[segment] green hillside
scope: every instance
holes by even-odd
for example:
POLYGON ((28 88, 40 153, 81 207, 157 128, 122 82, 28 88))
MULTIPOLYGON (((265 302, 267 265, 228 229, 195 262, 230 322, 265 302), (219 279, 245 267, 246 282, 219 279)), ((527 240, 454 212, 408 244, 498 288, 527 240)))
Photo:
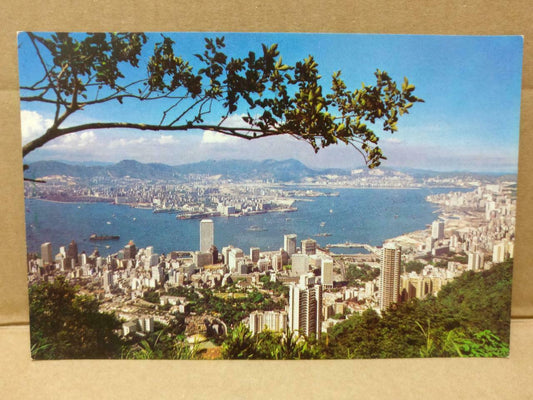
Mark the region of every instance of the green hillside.
MULTIPOLYGON (((333 327, 320 338, 299 338, 294 334, 284 338, 279 334, 266 331, 254 336, 241 323, 232 329, 219 348, 220 357, 227 358, 262 359, 346 358, 453 357, 504 357, 508 355, 509 347, 512 260, 495 266, 490 270, 477 273, 467 272, 443 288, 437 296, 421 300, 413 299, 379 315, 373 309, 354 315, 333 327)), ((76 294, 77 290, 62 279, 56 279, 55 283, 42 283, 30 287, 30 309, 32 356, 38 359, 77 358, 199 358, 203 356, 194 349, 188 349, 180 335, 184 327, 177 332, 174 328, 161 326, 141 344, 119 339, 115 331, 121 324, 113 315, 98 312, 98 303, 94 298, 76 294)), ((203 312, 215 311, 215 305, 221 303, 218 299, 207 296, 200 306, 207 308, 203 312)), ((236 314, 237 309, 225 309, 222 313, 236 314)), ((240 313, 237 321, 247 313, 240 313)))
POLYGON ((489 270, 477 273, 468 272, 442 288, 437 297, 431 297, 423 300, 413 299, 383 313, 381 318, 374 310, 368 310, 360 315, 354 315, 346 321, 333 327, 328 334, 328 341, 325 351, 329 358, 365 358, 471 356, 507 356, 509 343, 512 271, 512 260, 495 266, 489 270))

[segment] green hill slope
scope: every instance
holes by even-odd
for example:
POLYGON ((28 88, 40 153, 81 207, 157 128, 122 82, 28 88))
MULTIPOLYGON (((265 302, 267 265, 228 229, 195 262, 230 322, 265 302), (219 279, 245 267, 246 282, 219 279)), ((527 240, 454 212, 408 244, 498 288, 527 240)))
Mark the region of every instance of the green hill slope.
POLYGON ((360 315, 354 315, 346 321, 333 327, 328 334, 328 343, 324 350, 330 358, 366 358, 466 356, 507 356, 510 331, 510 316, 512 273, 512 260, 495 266, 490 270, 477 273, 467 272, 443 288, 437 296, 422 300, 415 299, 383 312, 382 317, 372 310, 368 310, 360 315))

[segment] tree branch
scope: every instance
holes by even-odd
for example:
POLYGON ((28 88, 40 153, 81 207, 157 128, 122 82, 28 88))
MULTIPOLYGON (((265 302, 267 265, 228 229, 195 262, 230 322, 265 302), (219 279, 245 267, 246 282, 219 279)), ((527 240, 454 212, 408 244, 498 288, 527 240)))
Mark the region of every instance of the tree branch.
POLYGON ((206 39, 204 55, 195 55, 206 65, 195 73, 192 66, 174 53, 172 40, 164 38, 163 43, 157 43, 147 65, 148 78, 125 78, 119 64, 124 63, 138 69, 142 46, 147 42, 144 34, 111 35, 111 39, 101 34, 88 34, 81 42, 67 33, 59 33, 46 40, 33 33, 28 34, 44 73, 35 84, 21 87, 21 101, 51 104, 55 106, 54 122, 42 136, 23 146, 23 156, 52 140, 71 133, 105 129, 129 129, 145 131, 173 131, 206 130, 250 140, 278 135, 288 135, 310 144, 315 151, 340 142, 353 146, 362 156, 370 168, 378 166, 381 159, 386 159, 377 145, 378 137, 361 121, 383 121, 383 131, 396 131, 397 115, 407 114, 414 103, 424 101, 412 95, 415 87, 405 79, 400 91, 385 72, 376 70, 376 86, 366 86, 353 92, 348 90, 338 71, 334 74, 330 93, 324 94, 316 63, 311 56, 293 66, 283 65, 275 44, 268 48, 263 44, 263 55, 257 58, 254 52, 249 52, 248 58, 227 60, 227 55, 222 53, 223 39, 206 39), (133 99, 139 102, 160 100, 162 115, 159 124, 120 122, 97 122, 73 126, 62 127, 71 115, 92 105, 111 103, 116 100, 122 104, 124 99, 133 99), (222 106, 222 119, 216 124, 204 124, 203 117, 211 111, 213 100, 222 106), (245 106, 248 110, 240 127, 223 126, 229 116, 241 112, 245 106), (256 110, 257 116, 252 118, 249 110, 256 110))
POLYGON ((35 36, 32 32, 28 32, 28 35, 35 49, 41 64, 44 70, 52 88, 56 94, 57 97, 55 119, 56 121, 59 114, 59 110, 61 105, 65 105, 64 100, 63 100, 59 91, 56 87, 44 60, 36 43, 37 36, 35 36))
MULTIPOLYGON (((177 131, 200 130, 207 130, 221 133, 249 140, 267 136, 280 135, 288 132, 276 130, 265 131, 261 129, 252 127, 246 128, 223 127, 216 125, 203 124, 167 125, 161 125, 123 122, 106 122, 102 123, 91 123, 64 128, 50 127, 45 134, 23 146, 23 157, 51 140, 55 139, 68 134, 78 132, 90 130, 111 129, 131 129, 147 131, 177 131), (248 135, 242 132, 257 133, 261 133, 255 136, 248 135)), ((62 120, 66 119, 68 111, 61 117, 62 120)))
POLYGON ((36 183, 46 183, 46 181, 38 179, 35 179, 24 177, 24 181, 26 181, 36 183))
POLYGON ((36 102, 36 101, 45 103, 54 104, 54 105, 58 103, 57 102, 56 100, 49 99, 39 96, 21 96, 20 99, 20 101, 29 102, 36 102))

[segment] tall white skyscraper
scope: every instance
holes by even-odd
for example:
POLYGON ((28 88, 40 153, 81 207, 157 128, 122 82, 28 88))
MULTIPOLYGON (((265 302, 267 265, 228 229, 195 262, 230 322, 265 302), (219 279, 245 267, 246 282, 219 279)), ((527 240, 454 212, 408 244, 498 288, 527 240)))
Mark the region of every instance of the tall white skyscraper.
POLYGON ((232 248, 229 253, 228 256, 228 265, 230 272, 238 272, 238 267, 239 261, 243 261, 244 259, 244 254, 242 250, 238 248, 232 248))
POLYGON ((208 252, 213 244, 214 246, 214 222, 210 219, 205 219, 200 221, 200 252, 208 252))
POLYGON ((480 270, 484 268, 484 253, 480 251, 475 251, 477 252, 468 252, 466 253, 468 257, 468 264, 467 269, 470 270, 476 271, 480 270))
POLYGON ((381 260, 381 264, 379 296, 379 306, 381 310, 386 310, 391 304, 399 301, 400 289, 400 276, 401 254, 401 248, 394 243, 388 243, 383 246, 381 260))
POLYGON ((48 243, 43 243, 41 246, 41 257, 43 265, 47 265, 52 263, 53 262, 52 253, 52 246, 50 242, 46 242, 48 243))
POLYGON ((284 250, 288 253, 289 257, 296 253, 296 245, 297 235, 295 234, 286 234, 288 235, 284 235, 284 250))
POLYGON ((493 263, 499 263, 503 262, 508 258, 509 254, 508 247, 509 249, 509 242, 506 240, 504 240, 494 244, 493 249, 493 260, 492 258, 493 263))
POLYGON ((304 335, 309 336, 314 334, 319 335, 321 331, 322 315, 322 285, 315 285, 311 287, 307 287, 291 284, 289 294, 289 309, 288 316, 289 322, 288 326, 290 331, 304 335))
POLYGON ((103 272, 103 286, 105 291, 108 292, 109 292, 114 283, 113 271, 107 270, 103 272))
POLYGON ((445 227, 444 221, 440 220, 437 220, 432 223, 432 233, 431 237, 436 240, 440 240, 444 239, 444 225, 445 227))

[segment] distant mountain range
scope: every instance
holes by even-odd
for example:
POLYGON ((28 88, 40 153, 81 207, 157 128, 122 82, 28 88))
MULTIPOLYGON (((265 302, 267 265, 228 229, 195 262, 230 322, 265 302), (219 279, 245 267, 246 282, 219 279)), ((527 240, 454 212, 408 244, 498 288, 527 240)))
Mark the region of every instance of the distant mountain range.
MULTIPOLYGON (((25 172, 25 177, 35 179, 56 175, 68 176, 88 179, 100 177, 123 178, 127 176, 140 179, 185 179, 189 174, 220 175, 226 178, 243 179, 272 179, 282 182, 299 181, 303 179, 327 174, 342 175, 349 175, 352 171, 348 169, 311 169, 296 159, 255 161, 249 160, 227 160, 217 161, 211 160, 175 166, 156 163, 142 163, 132 160, 124 160, 114 164, 99 164, 93 165, 89 163, 77 164, 55 161, 39 161, 29 164, 29 168, 25 172)), ((417 170, 397 170, 390 168, 379 168, 386 176, 396 174, 400 171, 417 178, 422 178, 438 176, 455 176, 464 177, 468 176, 476 178, 494 176, 490 174, 480 174, 461 172, 454 173, 417 170)), ((370 174, 372 170, 362 169, 361 174, 370 174)), ((516 175, 506 175, 512 178, 516 179, 516 175)))
POLYGON ((98 177, 105 177, 122 178, 128 176, 132 178, 147 179, 179 179, 191 174, 220 175, 227 178, 246 179, 252 178, 265 179, 273 179, 284 182, 291 181, 298 181, 303 178, 326 174, 333 174, 344 175, 349 174, 350 170, 334 169, 326 169, 316 170, 309 168, 299 161, 292 159, 279 161, 273 160, 256 161, 246 160, 230 160, 216 161, 212 160, 174 166, 156 163, 145 164, 132 160, 124 160, 112 165, 75 165, 57 161, 40 161, 29 164, 29 168, 25 172, 25 177, 35 179, 56 175, 76 177, 88 179, 98 177))

